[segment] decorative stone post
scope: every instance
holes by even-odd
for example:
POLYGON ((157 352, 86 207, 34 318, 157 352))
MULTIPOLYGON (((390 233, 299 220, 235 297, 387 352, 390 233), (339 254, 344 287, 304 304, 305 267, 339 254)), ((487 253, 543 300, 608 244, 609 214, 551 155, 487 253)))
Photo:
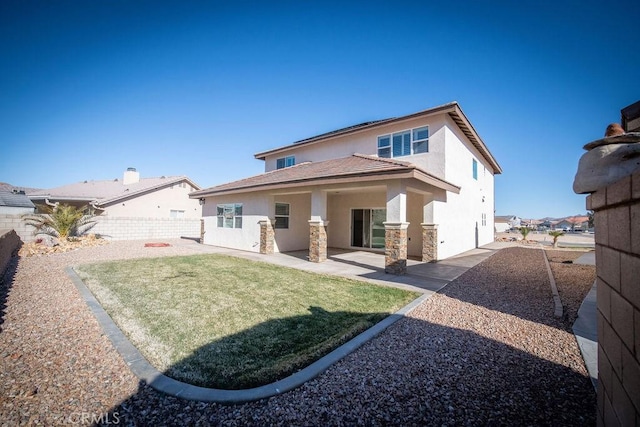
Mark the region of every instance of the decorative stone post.
POLYGON ((267 219, 265 220, 261 220, 258 222, 260 226, 260 254, 274 254, 274 242, 275 234, 273 226, 275 222, 274 220, 267 219))
POLYGON ((204 244, 205 227, 205 223, 204 219, 201 219, 200 222, 200 244, 204 244))
POLYGON ((437 224, 421 224, 422 228, 422 262, 433 262, 437 261, 437 251, 438 241, 437 224))
POLYGON ((310 227, 309 250, 309 261, 318 263, 326 261, 327 257, 327 233, 326 229, 328 225, 329 221, 311 220, 309 222, 310 227))
POLYGON ((407 244, 408 240, 407 235, 407 230, 409 223, 405 222, 384 222, 385 230, 385 272, 391 274, 402 275, 406 273, 407 261, 407 244))

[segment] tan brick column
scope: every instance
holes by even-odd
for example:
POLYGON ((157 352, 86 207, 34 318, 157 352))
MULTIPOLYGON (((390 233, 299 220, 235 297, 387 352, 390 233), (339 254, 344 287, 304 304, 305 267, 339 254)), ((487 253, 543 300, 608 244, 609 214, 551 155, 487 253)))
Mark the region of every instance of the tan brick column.
POLYGON ((327 233, 326 229, 328 225, 328 221, 324 221, 310 220, 309 223, 310 227, 309 248, 309 261, 318 263, 326 261, 327 257, 327 233))
POLYGON ((595 227, 597 290, 598 396, 598 425, 638 425, 640 418, 640 213, 640 171, 591 194, 587 199, 587 208, 595 212, 595 227))
POLYGON ((260 254, 274 254, 274 242, 275 234, 273 226, 275 221, 267 219, 268 220, 261 220, 258 222, 260 226, 260 254))
POLYGON ((391 274, 402 275, 406 273, 407 261, 407 244, 408 240, 407 235, 407 230, 409 223, 403 222, 395 223, 389 222, 385 222, 385 272, 391 274))
POLYGON ((433 262, 437 261, 437 253, 438 239, 437 224, 421 224, 422 228, 422 262, 433 262))

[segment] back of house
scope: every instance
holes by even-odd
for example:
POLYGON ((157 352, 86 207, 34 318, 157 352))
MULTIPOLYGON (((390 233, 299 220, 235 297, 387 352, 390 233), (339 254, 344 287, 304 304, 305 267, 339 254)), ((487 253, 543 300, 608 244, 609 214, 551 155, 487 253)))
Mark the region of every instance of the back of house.
POLYGON ((501 173, 501 168, 456 102, 404 116, 364 123, 330 132, 256 154, 256 158, 265 161, 265 173, 192 193, 190 197, 202 199, 205 222, 204 243, 265 253, 309 249, 310 261, 323 261, 327 247, 379 251, 387 253, 387 270, 401 274, 407 257, 418 257, 425 261, 439 260, 491 242, 494 238, 494 175, 501 173))

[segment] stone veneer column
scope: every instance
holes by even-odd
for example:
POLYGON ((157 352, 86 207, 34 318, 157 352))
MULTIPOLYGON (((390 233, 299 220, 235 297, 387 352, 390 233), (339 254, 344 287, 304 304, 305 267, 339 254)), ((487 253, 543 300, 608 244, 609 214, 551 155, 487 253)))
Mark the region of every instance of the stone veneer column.
POLYGON ((261 220, 258 222, 260 226, 260 254, 274 254, 274 242, 275 234, 273 226, 275 221, 267 219, 268 220, 261 220))
POLYGON ((437 224, 421 224, 422 228, 422 262, 433 262, 437 261, 437 253, 438 239, 437 224))
POLYGON ((409 223, 405 222, 385 222, 385 272, 391 274, 402 275, 406 273, 407 261, 407 244, 408 240, 407 235, 407 230, 409 223))
POLYGON ((309 248, 309 261, 318 263, 326 261, 327 257, 327 234, 326 229, 328 225, 328 221, 324 221, 310 220, 309 223, 310 227, 309 248))
POLYGON ((204 219, 201 219, 200 222, 200 244, 204 244, 205 227, 205 223, 204 219))

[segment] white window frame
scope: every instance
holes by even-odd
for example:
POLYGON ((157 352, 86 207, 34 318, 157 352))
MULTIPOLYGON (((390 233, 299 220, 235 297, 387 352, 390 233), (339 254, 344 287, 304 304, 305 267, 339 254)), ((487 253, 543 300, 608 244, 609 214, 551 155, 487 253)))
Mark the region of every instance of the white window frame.
POLYGON ((378 157, 385 158, 392 158, 403 157, 411 155, 429 153, 429 126, 426 125, 387 134, 379 135, 377 138, 378 157), (394 147, 398 137, 399 138, 400 150, 401 154, 397 155, 394 155, 394 147), (426 143, 426 150, 422 151, 416 151, 416 146, 422 143, 426 143), (418 138, 418 132, 426 130, 427 134, 426 138, 418 138), (409 134, 408 148, 409 152, 407 154, 406 150, 407 146, 405 145, 407 142, 404 138, 406 134, 409 134))
POLYGON ((478 163, 476 159, 474 157, 472 160, 472 175, 473 179, 477 181, 478 179, 478 163))
POLYGON ((276 159, 276 169, 281 169, 296 165, 295 164, 295 156, 287 156, 280 158, 276 159), (278 165, 281 160, 282 162, 282 166, 278 165))
POLYGON ((279 229, 289 229, 290 225, 290 204, 286 203, 276 202, 275 205, 275 223, 274 228, 279 229), (278 206, 282 207, 286 207, 286 213, 278 213, 278 206))
POLYGON ((243 203, 229 203, 227 204, 219 204, 216 206, 217 214, 217 228, 235 228, 242 229, 242 215, 243 203))

